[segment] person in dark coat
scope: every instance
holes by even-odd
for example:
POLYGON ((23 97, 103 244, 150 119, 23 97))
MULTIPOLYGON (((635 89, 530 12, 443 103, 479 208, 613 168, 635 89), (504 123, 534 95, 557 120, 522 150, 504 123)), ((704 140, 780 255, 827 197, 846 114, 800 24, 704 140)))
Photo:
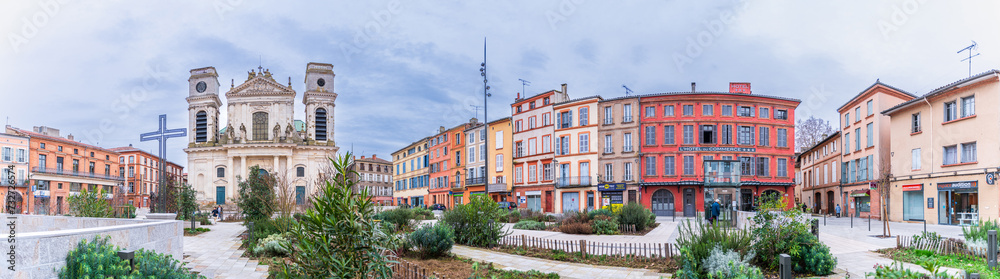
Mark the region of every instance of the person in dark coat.
POLYGON ((719 199, 716 199, 711 206, 711 212, 712 216, 711 221, 713 224, 717 221, 718 217, 720 214, 720 206, 719 199))

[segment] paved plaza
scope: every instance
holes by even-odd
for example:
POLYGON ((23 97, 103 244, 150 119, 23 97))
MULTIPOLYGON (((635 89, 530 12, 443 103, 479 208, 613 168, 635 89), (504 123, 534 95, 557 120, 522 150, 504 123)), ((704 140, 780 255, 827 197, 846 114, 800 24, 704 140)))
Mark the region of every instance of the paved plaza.
POLYGON ((232 223, 218 222, 212 225, 207 226, 211 231, 194 236, 184 236, 184 261, 188 267, 208 278, 267 278, 268 272, 268 266, 259 264, 256 260, 242 257, 243 251, 239 249, 241 243, 238 236, 245 230, 241 223, 232 223))

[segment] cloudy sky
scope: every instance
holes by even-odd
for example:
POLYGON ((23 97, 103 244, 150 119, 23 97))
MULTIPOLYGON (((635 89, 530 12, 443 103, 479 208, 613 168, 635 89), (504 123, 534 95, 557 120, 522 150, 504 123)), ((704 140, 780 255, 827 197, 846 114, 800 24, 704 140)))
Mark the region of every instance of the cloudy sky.
MULTIPOLYGON (((836 108, 877 79, 919 95, 969 75, 969 67, 956 52, 976 41, 979 46, 971 68, 974 73, 1000 67, 998 1, 772 1, 615 1, 610 3, 580 0, 548 1, 454 1, 423 5, 409 1, 331 1, 300 3, 229 0, 160 2, 43 0, 0 3, 0 30, 6 39, 0 46, 0 120, 17 127, 52 126, 83 141, 109 148, 131 144, 149 151, 156 150, 154 142, 138 142, 139 133, 156 130, 156 115, 168 113, 170 129, 187 126, 187 80, 190 69, 214 65, 223 84, 244 80, 249 69, 268 68, 280 82, 290 77, 297 92, 296 119, 305 117, 301 97, 306 62, 322 62, 335 64, 337 100, 335 138, 341 149, 384 156, 434 132, 438 126, 453 126, 476 115, 473 105, 483 104, 479 65, 483 59, 483 38, 488 38, 488 67, 491 90, 489 120, 509 116, 509 105, 522 87, 521 78, 532 83, 524 89, 529 95, 557 88, 566 82, 571 97, 624 95, 623 84, 640 94, 690 90, 690 82, 697 82, 699 91, 725 91, 729 81, 751 82, 754 93, 802 99, 797 118, 816 116, 836 122, 836 108)), ((171 141, 168 159, 186 165, 183 138, 171 141)))

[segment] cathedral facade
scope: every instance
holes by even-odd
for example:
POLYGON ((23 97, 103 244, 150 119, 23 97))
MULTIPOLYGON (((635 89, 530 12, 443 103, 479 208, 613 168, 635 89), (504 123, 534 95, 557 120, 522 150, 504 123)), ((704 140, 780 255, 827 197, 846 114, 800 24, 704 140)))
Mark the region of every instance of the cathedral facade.
POLYGON ((185 151, 188 156, 188 179, 198 193, 198 200, 224 204, 230 202, 237 196, 239 180, 248 177, 250 167, 257 166, 285 182, 281 185, 294 192, 296 203, 304 203, 307 197, 318 191, 317 179, 329 166, 328 157, 334 157, 338 150, 334 140, 334 108, 337 95, 333 89, 334 74, 333 65, 322 63, 307 63, 305 78, 305 90, 302 100, 305 107, 305 120, 294 120, 294 102, 296 95, 289 78, 287 85, 278 82, 267 69, 249 70, 246 81, 239 85, 232 81, 231 88, 225 93, 226 103, 222 103, 219 98, 220 84, 214 66, 190 70, 189 87, 189 144, 185 151), (227 123, 219 123, 219 114, 224 112, 227 116, 227 123))

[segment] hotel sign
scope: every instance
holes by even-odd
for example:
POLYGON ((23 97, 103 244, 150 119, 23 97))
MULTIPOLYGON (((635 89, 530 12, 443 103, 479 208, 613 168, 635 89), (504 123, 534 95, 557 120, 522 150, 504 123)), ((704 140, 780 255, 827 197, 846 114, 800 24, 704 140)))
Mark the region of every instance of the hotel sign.
POLYGON ((978 189, 978 181, 967 181, 965 182, 940 183, 938 183, 938 190, 961 189, 978 189))
POLYGON ((604 191, 622 191, 626 190, 626 186, 625 183, 606 183, 598 185, 598 190, 603 192, 604 191))
POLYGON ((756 148, 729 147, 680 147, 678 151, 696 151, 717 152, 756 152, 756 148))

